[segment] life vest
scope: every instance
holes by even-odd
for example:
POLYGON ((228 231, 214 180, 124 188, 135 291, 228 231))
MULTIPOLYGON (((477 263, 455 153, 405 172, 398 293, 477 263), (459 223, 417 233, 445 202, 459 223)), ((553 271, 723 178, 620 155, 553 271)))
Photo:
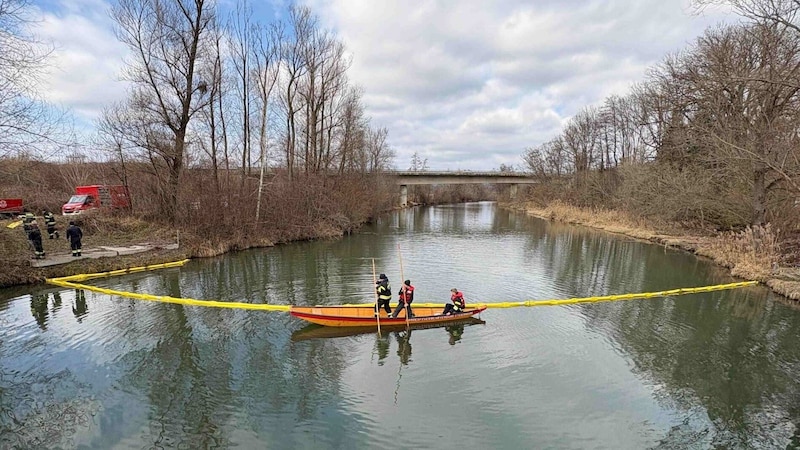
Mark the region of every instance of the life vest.
POLYGON ((463 295, 459 290, 451 295, 451 300, 453 303, 456 309, 464 309, 465 307, 465 301, 463 295))
POLYGON ((399 300, 405 303, 411 303, 413 301, 414 291, 414 287, 410 285, 404 285, 401 289, 399 295, 399 300), (406 298, 408 301, 406 302, 406 298))

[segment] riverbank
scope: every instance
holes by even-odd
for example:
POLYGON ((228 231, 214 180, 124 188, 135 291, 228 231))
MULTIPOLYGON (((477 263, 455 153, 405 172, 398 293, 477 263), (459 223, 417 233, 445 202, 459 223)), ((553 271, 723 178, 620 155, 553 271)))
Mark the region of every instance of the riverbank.
POLYGON ((84 273, 96 273, 187 259, 218 256, 231 251, 269 247, 283 243, 315 239, 338 238, 350 231, 351 225, 346 229, 328 225, 309 228, 290 235, 286 234, 272 236, 250 234, 243 231, 222 236, 201 236, 186 230, 180 231, 165 225, 127 216, 98 215, 79 218, 79 224, 83 230, 83 257, 72 259, 69 245, 64 238, 65 219, 59 216, 60 239, 48 239, 46 232, 43 241, 46 259, 35 260, 22 227, 8 228, 13 220, 0 220, 0 264, 6 270, 0 271, 0 287, 6 287, 44 282, 48 278, 61 277, 84 273))
POLYGON ((503 203, 503 207, 522 212, 538 218, 582 225, 688 251, 702 257, 706 257, 718 264, 729 269, 732 275, 747 280, 758 281, 768 286, 775 292, 795 301, 800 300, 800 269, 786 265, 787 255, 781 253, 780 245, 769 227, 755 230, 750 229, 737 233, 718 233, 711 230, 694 229, 676 224, 647 222, 618 211, 590 209, 584 209, 556 202, 543 207, 532 202, 503 203))

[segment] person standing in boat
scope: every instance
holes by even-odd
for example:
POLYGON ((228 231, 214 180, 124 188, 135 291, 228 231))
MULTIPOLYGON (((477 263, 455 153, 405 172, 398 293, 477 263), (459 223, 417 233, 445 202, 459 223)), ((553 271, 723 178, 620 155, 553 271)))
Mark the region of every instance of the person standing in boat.
POLYGON ((413 302, 414 290, 414 286, 411 285, 410 280, 405 280, 398 294, 399 296, 399 301, 397 306, 392 314, 393 319, 397 317, 399 313, 403 308, 407 308, 408 317, 415 317, 412 311, 411 304, 413 302))
POLYGON ((455 288, 451 288, 451 295, 450 299, 446 303, 442 315, 453 314, 462 312, 465 308, 465 302, 463 294, 455 288))
POLYGON ((386 312, 389 316, 392 312, 390 305, 392 295, 391 290, 388 279, 386 275, 382 273, 379 278, 376 282, 376 289, 378 296, 378 300, 376 306, 376 314, 380 313, 380 309, 383 308, 386 312))

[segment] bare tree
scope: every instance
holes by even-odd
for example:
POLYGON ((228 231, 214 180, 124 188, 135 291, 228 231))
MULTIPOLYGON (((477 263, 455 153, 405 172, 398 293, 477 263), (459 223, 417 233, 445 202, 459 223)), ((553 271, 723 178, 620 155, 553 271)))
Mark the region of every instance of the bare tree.
POLYGON ((536 147, 528 149, 523 155, 523 160, 527 170, 539 178, 546 179, 552 177, 560 178, 562 176, 572 172, 571 168, 572 166, 562 137, 558 137, 536 147))
POLYGON ((800 32, 800 3, 796 0, 693 0, 692 3, 698 11, 701 11, 710 5, 729 5, 737 12, 745 17, 761 23, 770 23, 775 24, 800 32))
POLYGON ((387 143, 388 131, 385 127, 375 130, 367 130, 366 150, 369 157, 369 172, 379 172, 391 169, 391 161, 395 158, 395 153, 387 143))
POLYGON ((168 168, 168 178, 164 189, 166 200, 163 213, 168 220, 175 222, 177 213, 179 185, 184 166, 187 133, 190 121, 207 104, 207 84, 198 78, 199 68, 210 55, 204 47, 204 40, 214 17, 214 8, 211 0, 120 0, 112 11, 118 38, 132 50, 134 59, 127 64, 126 76, 133 84, 131 107, 137 108, 148 122, 148 149, 157 153, 162 157, 168 168))
POLYGON ((572 163, 579 184, 596 161, 599 141, 599 129, 598 122, 599 112, 597 108, 593 107, 586 107, 576 114, 569 122, 565 128, 563 136, 565 146, 572 156, 572 163))
POLYGON ((708 31, 699 41, 696 47, 673 72, 675 77, 686 85, 686 96, 690 101, 689 119, 694 141, 698 141, 707 148, 709 162, 719 168, 722 163, 729 173, 743 174, 751 185, 752 225, 765 224, 768 198, 772 190, 788 187, 796 195, 800 194, 800 166, 796 150, 800 142, 796 125, 800 119, 800 34, 788 31, 781 24, 758 24, 730 27, 708 31), (769 81, 777 79, 786 80, 782 84, 769 81))
POLYGON ((298 143, 298 126, 297 113, 304 108, 298 101, 299 86, 308 69, 303 50, 315 26, 315 21, 309 8, 293 5, 290 9, 289 20, 290 38, 283 43, 281 55, 284 66, 285 75, 284 92, 281 99, 285 110, 285 149, 284 154, 288 174, 290 179, 294 176, 296 162, 296 154, 298 143))
POLYGON ((410 171, 423 171, 427 170, 427 158, 421 158, 416 150, 412 156, 411 166, 409 168, 410 171))
POLYGON ((251 156, 252 136, 251 127, 252 89, 250 84, 252 79, 251 68, 255 42, 254 32, 252 20, 253 12, 246 0, 236 2, 236 10, 232 15, 228 26, 229 32, 228 47, 231 52, 231 61, 236 79, 235 86, 239 102, 239 109, 241 156, 241 172, 240 189, 244 189, 245 183, 251 167, 251 156))
POLYGON ((255 69, 254 74, 259 106, 259 117, 258 126, 260 155, 259 159, 260 173, 255 216, 257 222, 260 216, 262 196, 267 168, 269 116, 270 99, 279 74, 279 68, 278 59, 280 46, 283 39, 283 28, 279 23, 267 28, 258 26, 256 34, 255 69))
POLYGON ((63 127, 66 116, 42 100, 38 94, 39 83, 52 48, 37 38, 31 31, 34 21, 32 8, 28 0, 0 0, 0 157, 25 154, 32 156, 39 150, 57 153, 60 148, 74 146, 69 129, 63 127))
POLYGON ((364 146, 367 123, 361 103, 361 90, 358 88, 351 88, 345 98, 343 111, 341 117, 341 130, 340 134, 338 155, 339 161, 339 167, 338 171, 340 175, 349 170, 365 172, 368 170, 368 159, 363 151, 364 146))

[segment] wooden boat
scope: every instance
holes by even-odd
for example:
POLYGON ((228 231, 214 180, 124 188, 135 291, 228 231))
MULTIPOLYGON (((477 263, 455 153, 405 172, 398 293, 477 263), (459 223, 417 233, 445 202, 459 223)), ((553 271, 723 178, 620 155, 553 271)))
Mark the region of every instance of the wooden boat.
MULTIPOLYGON (((353 306, 292 306, 290 310, 291 315, 318 325, 334 327, 378 327, 373 305, 355 305, 353 306)), ((380 312, 380 327, 403 327, 407 325, 422 325, 445 324, 462 320, 478 314, 486 309, 486 305, 480 305, 455 314, 441 315, 442 307, 413 307, 413 316, 406 323, 405 310, 396 318, 392 318, 383 311, 380 312)))
MULTIPOLYGON (((301 329, 294 331, 291 336, 291 341, 301 341, 317 339, 324 339, 348 337, 360 335, 373 334, 377 332, 377 327, 366 327, 362 326, 354 327, 335 327, 323 326, 311 323, 301 329)), ((471 316, 454 322, 431 324, 421 324, 411 325, 410 329, 415 330, 441 328, 458 325, 468 326, 485 324, 486 322, 482 320, 471 316)), ((404 322, 402 325, 389 325, 385 327, 382 322, 381 326, 382 330, 386 331, 405 330, 406 326, 404 322)))

